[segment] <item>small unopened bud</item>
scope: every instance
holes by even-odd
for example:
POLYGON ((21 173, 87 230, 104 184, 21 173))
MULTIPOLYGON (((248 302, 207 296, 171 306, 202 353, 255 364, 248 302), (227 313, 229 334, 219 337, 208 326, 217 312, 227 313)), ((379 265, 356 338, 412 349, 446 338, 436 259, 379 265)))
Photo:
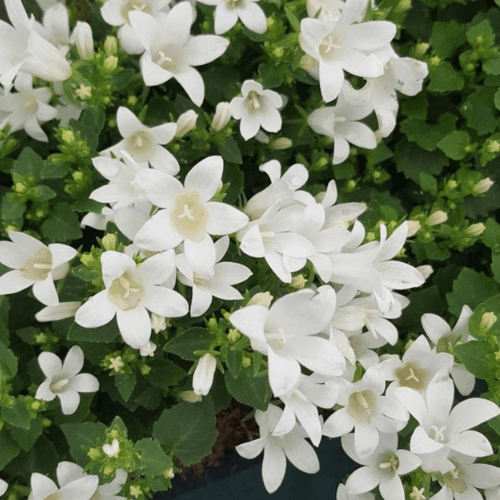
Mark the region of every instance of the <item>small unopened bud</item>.
POLYGON ((269 308, 273 299, 273 296, 268 292, 259 292, 254 295, 250 300, 247 305, 249 306, 254 305, 261 305, 267 308, 269 308))
POLYGON ((118 46, 116 37, 112 36, 107 36, 104 44, 104 48, 106 55, 111 55, 116 56, 118 52, 118 46))
POLYGON ((293 143, 291 139, 285 137, 281 137, 281 138, 276 139, 271 142, 269 147, 273 150, 283 150, 292 147, 293 143))
POLYGON ((486 226, 482 223, 471 224, 465 231, 465 234, 470 237, 476 237, 480 235, 484 232, 486 226))
POLYGON ((149 356, 153 357, 157 346, 152 342, 148 340, 148 343, 144 346, 140 348, 140 352, 141 356, 145 357, 149 356))
POLYGON ((109 251, 114 250, 116 250, 117 240, 117 238, 115 234, 109 233, 102 238, 102 245, 104 249, 109 251))
POLYGON ((445 222, 448 218, 447 214, 443 211, 439 210, 430 215, 426 220, 427 225, 432 226, 440 224, 445 222))
POLYGON ((74 29, 71 37, 71 41, 76 47, 79 55, 81 59, 88 60, 93 59, 94 55, 94 46, 92 30, 90 25, 86 22, 78 21, 74 29))
POLYGON ((242 359, 241 364, 242 368, 247 368, 251 366, 251 359, 248 357, 244 356, 242 359))
POLYGON ((117 439, 113 439, 111 446, 110 444, 104 444, 102 448, 103 452, 109 457, 116 457, 119 453, 120 449, 119 442, 117 439))
POLYGON ((485 178, 478 182, 473 186, 472 190, 474 194, 479 195, 486 193, 491 187, 494 183, 489 177, 485 178))
POLYGON ((196 126, 198 115, 194 110, 189 110, 184 113, 180 115, 177 121, 177 126, 176 137, 180 138, 184 136, 196 126))
POLYGON ((425 279, 426 279, 434 272, 432 266, 428 265, 421 265, 423 266, 418 266, 416 269, 421 273, 424 278, 425 279))
POLYGON ((482 315, 481 320, 479 326, 479 330, 484 333, 491 329, 492 326, 496 323, 498 319, 496 315, 492 312, 487 312, 482 315))
POLYGON ((408 228, 408 232, 407 237, 410 237, 416 234, 417 232, 421 227, 420 222, 411 220, 409 220, 408 222, 407 220, 408 228))
POLYGON ((216 111, 211 124, 211 128, 215 131, 219 131, 223 129, 227 124, 231 118, 230 106, 229 102, 219 102, 216 107, 216 111))
POLYGON ((229 330, 228 336, 228 340, 232 343, 234 343, 240 339, 241 335, 236 329, 233 328, 229 330))
POLYGON ((111 73, 117 68, 118 64, 118 58, 112 55, 107 57, 104 61, 103 67, 104 69, 107 73, 111 73))
POLYGON ((161 332, 167 328, 166 322, 166 318, 162 316, 152 313, 151 318, 152 329, 157 333, 161 332))
POLYGON ((183 400, 184 401, 192 403, 200 402, 202 400, 202 396, 197 394, 192 390, 184 390, 186 391, 181 391, 179 394, 179 398, 183 400))
POLYGON ((307 281, 303 275, 299 273, 299 275, 293 277, 290 286, 297 289, 302 289, 306 285, 307 281))
POLYGON ((208 353, 201 357, 195 370, 193 377, 193 389, 196 394, 206 396, 210 390, 212 385, 216 366, 216 358, 209 353, 208 353))

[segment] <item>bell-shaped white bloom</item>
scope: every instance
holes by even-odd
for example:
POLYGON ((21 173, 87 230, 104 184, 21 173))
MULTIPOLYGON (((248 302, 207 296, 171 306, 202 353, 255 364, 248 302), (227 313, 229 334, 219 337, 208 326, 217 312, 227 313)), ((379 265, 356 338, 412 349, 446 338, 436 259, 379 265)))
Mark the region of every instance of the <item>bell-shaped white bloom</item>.
POLYGON ((206 396, 209 392, 212 385, 217 363, 217 361, 215 357, 209 353, 205 353, 199 360, 193 375, 193 389, 196 395, 206 396))
POLYGON ((315 291, 311 289, 304 289, 281 297, 269 309, 261 305, 247 306, 233 313, 229 319, 234 326, 251 340, 252 349, 268 356, 268 373, 270 385, 274 395, 278 397, 293 389, 299 381, 301 372, 300 368, 301 364, 310 370, 326 376, 340 376, 345 368, 345 361, 338 349, 327 340, 317 336, 330 322, 335 310, 335 292, 330 286, 322 286, 315 291))
POLYGON ((341 163, 347 159, 350 150, 349 143, 353 144, 361 148, 374 149, 377 144, 374 132, 366 125, 358 121, 368 115, 374 110, 367 96, 363 96, 360 92, 353 89, 350 84, 346 82, 343 87, 338 99, 336 106, 330 106, 317 109, 310 114, 307 121, 309 126, 317 133, 331 137, 334 141, 334 151, 332 163, 337 164, 341 163))
POLYGON ((1 496, 6 492, 8 487, 8 483, 0 479, 0 496, 1 496))
POLYGON ((451 371, 453 364, 453 355, 443 352, 438 353, 431 349, 426 337, 422 335, 416 339, 406 351, 401 359, 396 355, 390 355, 381 362, 380 366, 384 373, 386 380, 394 381, 387 389, 386 394, 391 394, 396 387, 407 387, 418 392, 423 396, 430 382, 439 370, 446 368, 451 371))
POLYGON ((305 433, 300 427, 296 427, 289 433, 283 436, 277 437, 272 434, 281 417, 282 410, 274 405, 270 404, 265 412, 256 409, 255 418, 259 426, 260 435, 258 439, 236 446, 236 451, 243 457, 249 459, 255 458, 264 450, 264 456, 262 466, 262 477, 266 489, 270 494, 277 490, 283 481, 286 470, 286 463, 287 459, 296 467, 305 473, 316 473, 319 469, 319 461, 313 447, 305 439, 305 433))
POLYGON ((273 433, 274 436, 282 436, 292 431, 296 424, 296 419, 300 423, 314 445, 318 446, 321 440, 322 434, 322 421, 318 413, 317 407, 328 408, 332 408, 337 400, 338 392, 338 386, 335 381, 324 379, 326 378, 315 373, 310 376, 301 375, 297 386, 279 397, 285 405, 283 413, 273 433))
POLYGON ((84 363, 84 355, 82 349, 78 346, 74 346, 68 351, 63 364, 58 356, 50 352, 43 352, 39 355, 38 360, 41 370, 47 378, 39 387, 36 393, 35 398, 47 401, 51 401, 57 397, 60 399, 63 413, 67 415, 73 414, 78 407, 80 400, 79 392, 86 393, 96 392, 99 388, 99 383, 96 377, 87 373, 80 373, 84 363))
POLYGON ((167 14, 156 19, 145 13, 132 10, 129 14, 130 23, 145 50, 140 60, 141 72, 146 86, 155 86, 166 82, 173 77, 184 89, 195 105, 200 106, 204 99, 205 89, 203 80, 200 74, 194 67, 212 62, 223 54, 230 42, 216 35, 207 35, 191 36, 190 32, 193 21, 193 11, 189 2, 183 1, 174 6, 167 14))
POLYGON ((141 168, 145 168, 149 165, 170 175, 176 175, 179 171, 179 164, 175 158, 163 145, 167 144, 174 138, 177 128, 176 123, 165 123, 155 127, 149 128, 141 123, 137 117, 127 107, 119 107, 117 114, 117 126, 123 140, 111 147, 101 152, 101 154, 109 155, 111 152, 119 158, 123 156, 122 151, 128 153, 137 163, 141 168))
POLYGON ((241 264, 232 262, 219 262, 227 252, 229 245, 229 237, 225 236, 215 242, 216 261, 213 275, 205 276, 194 273, 184 254, 180 254, 176 256, 176 265, 179 271, 178 280, 185 285, 192 287, 192 298, 190 310, 191 317, 199 317, 207 311, 211 304, 213 296, 225 300, 240 300, 244 298, 239 291, 235 289, 232 285, 245 281, 253 273, 246 267, 241 264))
POLYGON ((375 21, 353 24, 351 5, 359 4, 359 0, 347 0, 341 16, 335 20, 322 20, 310 18, 306 18, 301 21, 300 45, 304 52, 319 63, 319 77, 321 93, 324 101, 328 103, 338 97, 344 82, 344 70, 354 75, 364 77, 380 77, 384 71, 383 63, 373 52, 389 44, 396 34, 396 27, 393 23, 386 21, 375 21))
POLYGON ((0 52, 0 83, 9 89, 19 71, 24 72, 48 81, 63 81, 71 76, 71 66, 59 49, 46 40, 37 31, 45 31, 39 24, 35 26, 36 22, 33 17, 29 19, 21 0, 5 0, 5 6, 12 25, 0 20, 0 44, 3 48, 0 52))
MULTIPOLYGON (((452 409, 454 398, 454 385, 448 374, 448 368, 444 368, 438 372, 430 383, 424 397, 415 391, 407 387, 401 387, 394 389, 393 394, 408 410, 420 424, 413 432, 410 443, 411 451, 418 454, 429 454, 438 453, 440 458, 440 472, 447 472, 451 466, 447 456, 451 449, 475 457, 483 457, 493 453, 491 444, 480 432, 468 430, 500 414, 500 409, 494 402, 480 398, 471 398, 459 403, 452 409)), ((424 463, 425 469, 430 468, 424 463)))
POLYGON ((185 178, 184 185, 174 177, 153 169, 143 170, 137 180, 151 202, 161 209, 140 229, 135 238, 135 242, 140 249, 158 251, 174 248, 184 241, 184 252, 187 261, 194 273, 204 277, 213 275, 216 258, 215 246, 210 235, 227 235, 240 230, 247 224, 248 218, 244 213, 229 205, 219 202, 210 201, 222 185, 223 159, 219 156, 212 156, 201 161, 190 170, 185 178))
POLYGON ((234 118, 240 120, 240 132, 243 138, 247 140, 255 136, 261 127, 270 132, 277 132, 281 129, 282 123, 281 115, 278 110, 283 106, 283 100, 279 94, 270 90, 264 90, 261 84, 253 80, 246 80, 241 87, 242 97, 236 97, 231 100, 230 105, 231 111, 234 118))
MULTIPOLYGON (((431 500, 458 500, 471 499, 478 500, 484 498, 476 488, 489 489, 498 487, 500 484, 500 468, 487 464, 478 464, 474 463, 475 457, 460 453, 452 452, 450 455, 450 461, 454 468, 443 475, 444 484, 440 482, 442 485, 442 489, 434 495, 428 498, 431 500)), ((485 497, 488 498, 488 493, 485 497)))
POLYGON ((255 3, 260 0, 197 0, 201 3, 208 5, 216 6, 214 14, 214 30, 217 35, 223 34, 232 28, 236 24, 238 17, 249 30, 260 34, 265 32, 267 28, 267 19, 262 9, 255 3))
POLYGON ((359 494, 373 490, 378 485, 381 496, 386 500, 405 500, 405 494, 400 476, 415 470, 421 463, 421 459, 409 451, 402 449, 397 449, 398 437, 397 433, 388 434, 381 433, 379 443, 371 455, 363 458, 356 453, 353 433, 341 437, 342 447, 349 457, 364 466, 351 473, 346 483, 348 493, 359 494))
POLYGON ((47 246, 31 236, 20 232, 9 231, 9 236, 12 242, 0 241, 0 262, 4 265, 13 269, 0 276, 0 295, 12 294, 25 289, 33 285, 33 293, 37 299, 45 305, 52 306, 57 305, 59 301, 54 281, 65 276, 61 271, 67 271, 67 263, 77 255, 77 250, 66 245, 54 243, 47 246))
POLYGON ((75 316, 76 323, 86 328, 95 328, 106 324, 116 316, 119 330, 125 342, 134 349, 139 349, 147 344, 151 335, 152 324, 148 311, 168 318, 184 316, 188 311, 187 301, 177 292, 171 289, 161 286, 171 274, 175 266, 173 251, 160 253, 149 258, 137 265, 133 259, 127 255, 114 251, 106 251, 101 255, 102 275, 106 289, 93 296, 79 308, 75 316))
POLYGON ((121 27, 118 31, 118 36, 123 49, 130 54, 139 54, 143 52, 144 48, 132 27, 130 21, 130 13, 136 11, 148 14, 155 18, 164 13, 168 12, 171 0, 107 0, 101 8, 101 14, 105 22, 111 25, 121 27))
MULTIPOLYGON (((469 333, 469 319, 473 312, 469 306, 464 305, 462 309, 458 320, 453 330, 442 318, 434 314, 428 313, 424 314, 421 319, 422 327, 429 338, 440 352, 451 352, 453 346, 459 342, 462 344, 475 339, 469 333)), ((475 376, 468 371, 463 364, 454 363, 453 367, 450 374, 460 394, 466 396, 472 392, 475 384, 475 376)))
POLYGON ((40 126, 40 123, 44 123, 55 118, 58 114, 57 109, 48 104, 53 94, 48 87, 44 87, 33 89, 32 84, 32 76, 26 73, 18 73, 14 84, 18 93, 7 93, 0 97, 0 111, 6 112, 6 116, 0 124, 0 129, 9 124, 12 132, 19 130, 24 129, 29 136, 39 141, 48 142, 48 137, 40 126))
POLYGON ((363 459, 372 454, 378 445, 380 433, 385 433, 389 434, 397 432, 404 428, 409 418, 408 413, 401 403, 389 396, 381 396, 385 388, 385 382, 383 374, 379 366, 371 366, 366 371, 361 380, 353 383, 344 381, 340 387, 338 403, 344 406, 331 415, 326 421, 323 427, 323 434, 329 437, 338 437, 347 434, 354 428, 354 437, 355 451, 363 459))

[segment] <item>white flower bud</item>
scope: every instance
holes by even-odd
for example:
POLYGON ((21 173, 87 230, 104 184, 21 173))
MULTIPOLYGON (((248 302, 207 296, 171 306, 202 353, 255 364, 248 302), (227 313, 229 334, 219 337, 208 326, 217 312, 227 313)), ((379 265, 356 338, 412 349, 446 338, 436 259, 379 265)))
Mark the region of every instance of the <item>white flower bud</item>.
POLYGON ((498 319, 496 315, 492 312, 487 312, 482 315, 479 326, 479 328, 482 332, 486 332, 491 329, 492 326, 496 323, 498 319))
POLYGON ((166 322, 166 318, 162 316, 152 313, 151 315, 151 319, 152 329, 156 332, 154 333, 159 333, 167 328, 166 322))
POLYGON ((211 124, 211 128, 216 131, 222 130, 227 124, 231 118, 230 103, 228 102, 219 102, 216 107, 215 114, 211 124))
POLYGON ((254 295, 250 300, 247 305, 249 306, 254 305, 261 305, 267 308, 269 308, 274 297, 268 292, 259 292, 254 295))
POLYGON ((432 266, 428 265, 421 265, 423 266, 418 266, 416 269, 421 273, 424 278, 425 279, 426 279, 434 272, 432 266))
POLYGON ((202 396, 206 396, 209 392, 212 385, 216 366, 216 358, 208 353, 201 357, 195 370, 193 377, 193 389, 195 393, 202 396))
POLYGON ((109 457, 115 457, 119 454, 120 448, 118 439, 114 439, 111 444, 112 445, 108 444, 103 445, 102 449, 105 454, 109 457))
POLYGON ((112 36, 107 36, 104 44, 104 48, 106 55, 111 55, 116 56, 118 53, 118 46, 116 37, 112 36))
POLYGON ((144 346, 140 348, 140 352, 141 356, 145 357, 149 356, 153 357, 157 346, 152 342, 148 340, 148 343, 144 346))
POLYGON ((474 195, 480 195, 486 193, 491 187, 494 183, 489 177, 483 179, 475 184, 472 189, 474 195))
POLYGON ((408 232, 407 237, 410 237, 416 234, 417 232, 421 227, 420 223, 417 221, 409 220, 407 221, 408 227, 408 232))
POLYGON ((183 137, 185 135, 195 127, 198 115, 194 110, 189 110, 184 113, 180 115, 177 121, 177 126, 176 137, 179 138, 183 137))
POLYGON ((85 60, 89 60, 93 59, 94 55, 94 46, 92 30, 90 25, 86 22, 78 21, 73 31, 71 38, 71 42, 76 45, 77 50, 80 57, 85 60))
POLYGON ((270 149, 275 150, 283 150, 292 147, 293 143, 291 139, 285 137, 281 137, 272 141, 270 145, 270 149))
POLYGON ((465 231, 466 236, 471 237, 476 237, 480 235, 484 232, 486 226, 482 223, 477 223, 469 226, 465 231))
POLYGON ((445 222, 448 218, 447 214, 443 211, 439 210, 430 215, 427 219, 426 222, 429 226, 432 226, 440 224, 445 222))

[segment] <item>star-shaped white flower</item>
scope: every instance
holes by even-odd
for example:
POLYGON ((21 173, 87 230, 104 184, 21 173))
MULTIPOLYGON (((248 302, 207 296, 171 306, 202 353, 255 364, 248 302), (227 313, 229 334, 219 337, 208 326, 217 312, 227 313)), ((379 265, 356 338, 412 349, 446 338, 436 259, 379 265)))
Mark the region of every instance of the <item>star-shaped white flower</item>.
POLYGON ((116 316, 119 330, 125 342, 135 349, 139 349, 147 344, 150 338, 152 327, 151 320, 148 310, 156 314, 167 317, 179 317, 185 315, 188 311, 187 301, 177 292, 168 288, 161 286, 171 274, 174 268, 174 257, 173 252, 163 252, 149 258, 137 265, 133 259, 127 255, 114 251, 105 251, 101 257, 103 279, 106 289, 93 296, 78 309, 75 316, 76 323, 86 328, 95 328, 106 324, 116 316))
POLYGON ((101 152, 101 154, 109 155, 112 151, 119 159, 122 155, 122 151, 126 151, 138 164, 142 168, 146 168, 148 164, 155 168, 171 175, 176 175, 179 171, 179 164, 175 158, 163 145, 167 144, 174 138, 177 128, 176 123, 167 123, 154 127, 150 128, 142 124, 139 120, 128 108, 121 106, 117 112, 117 126, 123 140, 111 147, 101 152))
POLYGON ((205 277, 213 275, 216 258, 215 248, 211 235, 226 235, 238 231, 247 224, 248 218, 244 213, 229 205, 220 202, 210 201, 222 185, 223 159, 219 156, 212 156, 201 161, 188 172, 183 185, 179 180, 162 172, 152 169, 141 171, 137 181, 151 202, 161 209, 140 229, 135 238, 135 244, 143 250, 158 251, 174 248, 184 241, 184 252, 188 263, 195 273, 205 277))
POLYGON ((38 360, 41 369, 47 378, 39 387, 36 393, 35 398, 47 401, 51 401, 57 397, 60 399, 63 413, 67 415, 73 414, 76 410, 80 401, 79 392, 86 393, 96 392, 99 388, 99 383, 96 377, 87 373, 80 373, 84 363, 84 355, 82 349, 78 346, 74 346, 68 351, 63 364, 58 356, 50 352, 43 352, 39 355, 38 360))
POLYGON ((193 21, 193 11, 189 2, 183 1, 172 8, 169 13, 156 19, 145 13, 132 10, 129 14, 130 23, 145 50, 140 60, 141 72, 146 86, 155 86, 166 82, 173 77, 184 89, 195 105, 200 106, 204 99, 205 88, 202 77, 193 67, 209 63, 221 56, 229 45, 229 41, 216 35, 207 35, 191 36, 190 32, 193 21))
POLYGON ((54 243, 47 246, 31 236, 20 232, 9 231, 9 236, 12 242, 0 241, 0 262, 6 266, 14 269, 0 276, 0 295, 12 294, 25 289, 33 285, 33 293, 39 301, 48 306, 56 306, 59 302, 57 292, 53 281, 66 276, 68 269, 67 263, 76 256, 77 251, 71 247, 63 244, 54 243))

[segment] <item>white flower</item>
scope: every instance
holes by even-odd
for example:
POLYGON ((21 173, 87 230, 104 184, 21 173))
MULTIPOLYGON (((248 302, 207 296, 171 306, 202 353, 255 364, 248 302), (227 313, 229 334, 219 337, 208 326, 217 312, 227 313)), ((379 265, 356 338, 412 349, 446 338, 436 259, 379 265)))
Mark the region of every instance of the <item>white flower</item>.
POLYGON ((96 377, 87 373, 80 373, 84 363, 84 355, 82 349, 78 346, 74 346, 68 351, 63 364, 58 356, 50 352, 43 352, 39 355, 38 360, 41 370, 47 378, 39 387, 36 393, 35 398, 47 401, 52 401, 56 396, 60 398, 63 414, 68 415, 73 414, 76 410, 79 404, 80 399, 79 392, 87 393, 96 392, 99 388, 99 383, 96 377))
POLYGON ((190 109, 179 116, 176 123, 177 129, 175 137, 177 138, 181 138, 194 128, 195 128, 198 116, 200 116, 194 110, 190 109))
POLYGON ((126 151, 137 163, 142 168, 148 167, 148 162, 152 167, 172 175, 179 173, 179 164, 175 158, 163 145, 168 144, 174 137, 178 126, 174 123, 165 123, 155 127, 149 128, 141 123, 135 115, 128 108, 121 106, 117 112, 117 126, 123 140, 111 147, 100 153, 108 155, 112 152, 118 157, 122 157, 122 151, 126 151))
POLYGON ((216 132, 221 130, 227 125, 231 118, 230 102, 219 102, 216 107, 215 113, 213 119, 211 123, 211 128, 216 132))
MULTIPOLYGON (((457 342, 465 343, 475 339, 469 333, 468 325, 472 310, 465 304, 462 309, 458 320, 453 330, 450 327, 442 318, 434 314, 428 313, 424 314, 421 319, 422 326, 427 335, 440 352, 445 351, 450 351, 457 342)), ((475 384, 475 377, 462 365, 455 362, 450 374, 460 394, 467 396, 472 392, 475 384)))
POLYGON ((28 135, 36 140, 47 142, 48 138, 40 126, 40 123, 44 123, 53 119, 57 116, 57 109, 48 104, 53 94, 48 87, 44 87, 33 89, 31 75, 24 73, 18 73, 14 83, 17 93, 7 93, 0 97, 0 110, 8 114, 0 124, 0 129, 9 124, 12 132, 19 130, 24 129, 28 135))
POLYGON ((409 418, 407 411, 398 401, 391 397, 382 395, 385 388, 385 381, 380 366, 371 366, 366 371, 361 380, 353 383, 344 381, 340 387, 339 397, 337 403, 344 406, 331 415, 326 421, 323 428, 323 434, 329 437, 338 437, 347 434, 354 428, 354 437, 355 451, 361 458, 365 458, 372 454, 378 445, 380 433, 395 433, 404 428, 409 418))
POLYGON ((345 366, 344 359, 338 350, 328 340, 315 336, 328 325, 335 311, 335 292, 330 286, 322 286, 317 291, 305 289, 286 295, 277 300, 269 309, 260 305, 247 306, 233 313, 229 319, 234 326, 250 339, 252 349, 268 356, 268 375, 271 388, 275 396, 280 396, 291 390, 300 380, 300 364, 311 370, 327 376, 337 376, 343 373, 345 366))
POLYGON ((239 18, 248 29, 257 33, 264 33, 267 28, 267 21, 264 13, 260 7, 255 3, 260 0, 197 0, 201 3, 216 6, 214 14, 214 23, 215 33, 218 35, 225 33, 234 26, 239 18))
POLYGON ((103 279, 106 289, 93 296, 79 308, 75 316, 76 323, 86 328, 95 328, 106 324, 116 316, 119 330, 125 342, 134 349, 139 349, 147 344, 150 338, 152 326, 148 310, 156 314, 168 317, 179 317, 185 315, 188 311, 188 303, 179 293, 160 285, 170 276, 174 267, 174 257, 173 252, 163 252, 149 258, 137 265, 131 257, 115 251, 105 251, 101 257, 103 279))
POLYGON ((20 232, 9 231, 9 236, 12 242, 0 241, 0 262, 6 266, 14 269, 0 276, 0 295, 11 294, 25 289, 33 285, 33 293, 37 299, 45 305, 54 306, 59 303, 57 292, 53 281, 64 277, 67 271, 67 264, 78 252, 74 249, 66 245, 54 243, 47 246, 31 236, 20 232))
POLYGON ((247 267, 237 263, 220 261, 227 251, 229 244, 229 238, 226 235, 214 243, 216 256, 214 271, 213 275, 205 276, 194 273, 184 254, 177 255, 176 260, 176 264, 179 271, 178 279, 181 283, 192 287, 192 299, 190 311, 191 318, 200 316, 206 312, 210 306, 213 296, 226 300, 239 300, 243 299, 241 293, 232 286, 247 279, 252 273, 247 267))
POLYGON ((252 459, 264 451, 264 457, 262 467, 262 475, 265 488, 270 494, 278 489, 282 482, 286 471, 286 458, 290 461, 294 466, 306 473, 316 473, 319 469, 319 462, 313 447, 305 440, 303 430, 297 427, 284 436, 276 437, 272 433, 281 417, 282 409, 270 404, 265 412, 256 409, 255 418, 259 426, 260 435, 258 439, 236 446, 236 450, 243 458, 252 459))
POLYGON ((131 26, 130 19, 130 13, 135 11, 144 12, 155 18, 168 11, 171 0, 107 0, 101 8, 101 14, 105 22, 113 26, 119 26, 118 35, 121 44, 126 52, 130 54, 139 54, 143 52, 144 48, 131 26))
POLYGON ((231 100, 230 106, 233 117, 240 120, 240 132, 243 138, 247 140, 255 136, 261 127, 270 132, 277 132, 281 129, 282 123, 281 116, 278 109, 283 106, 283 100, 279 94, 270 90, 264 90, 261 84, 253 80, 246 80, 241 87, 242 97, 236 97, 231 100))
POLYGON ((92 29, 88 23, 80 21, 77 21, 76 25, 74 29, 71 37, 71 41, 76 47, 79 55, 81 59, 85 60, 89 60, 93 59, 94 55, 94 45, 92 29))
POLYGON ((205 353, 199 360, 193 375, 193 389, 196 395, 206 396, 209 392, 212 385, 217 363, 217 361, 215 357, 209 353, 205 353))
POLYGON ((377 144, 374 132, 366 125, 358 121, 371 113, 373 109, 372 105, 367 96, 363 96, 360 92, 353 89, 350 84, 346 81, 338 98, 336 106, 323 107, 312 112, 309 116, 307 121, 309 126, 317 133, 331 137, 334 141, 334 151, 332 163, 337 164, 341 163, 347 159, 350 150, 349 143, 368 149, 374 149, 377 144))
MULTIPOLYGON (((148 356, 153 357, 155 351, 157 347, 153 342, 149 341, 148 342, 148 343, 144 346, 140 348, 140 352, 141 356, 146 357, 148 356)), ((154 316, 159 317, 153 313, 151 319, 153 330, 155 330, 154 320, 153 318, 154 316)), ((165 318, 163 318, 163 322, 165 322, 165 318)))
POLYGON ((113 439, 112 443, 111 444, 105 443, 102 447, 103 452, 109 457, 117 457, 119 453, 120 449, 119 442, 117 439, 113 439))
POLYGON ((351 24, 359 14, 355 11, 359 6, 359 0, 347 0, 339 19, 333 20, 323 20, 306 18, 301 21, 300 45, 303 51, 319 63, 319 77, 321 93, 325 102, 330 102, 338 96, 344 82, 344 70, 357 76, 366 77, 377 77, 383 75, 383 63, 376 55, 370 53, 385 46, 390 43, 396 33, 396 27, 393 23, 386 21, 373 21, 355 24, 351 24))
POLYGON ((236 208, 223 203, 211 201, 222 184, 223 159, 219 156, 212 156, 201 161, 191 169, 185 177, 184 186, 177 179, 162 172, 152 169, 141 171, 137 181, 151 202, 161 209, 140 229, 135 238, 135 244, 143 250, 158 251, 174 248, 184 241, 184 252, 188 263, 196 274, 205 277, 213 274, 216 260, 215 246, 210 235, 224 235, 236 232, 247 224, 248 217, 236 208))
POLYGON ((2 496, 6 491, 8 487, 8 483, 0 479, 0 496, 2 496))
POLYGON ((405 496, 402 482, 400 476, 407 474, 417 468, 421 463, 421 459, 409 451, 402 449, 397 449, 398 437, 397 433, 389 434, 381 433, 379 443, 377 447, 370 456, 362 458, 355 452, 354 436, 350 434, 343 436, 341 440, 343 449, 350 458, 364 466, 353 472, 349 477, 346 483, 347 492, 355 494, 365 493, 378 486, 382 497, 386 500, 404 500, 405 496))
POLYGON ((44 500, 48 499, 67 500, 90 500, 97 490, 99 479, 96 475, 80 475, 76 477, 73 472, 76 467, 82 469, 75 464, 68 462, 60 462, 57 468, 57 477, 60 488, 49 478, 39 473, 33 473, 31 476, 31 492, 27 500, 44 500))
POLYGON ((173 77, 184 89, 195 105, 200 106, 204 99, 205 87, 201 76, 194 66, 203 65, 213 61, 223 54, 229 44, 228 40, 215 35, 190 36, 190 31, 193 20, 193 11, 189 2, 183 1, 172 8, 169 13, 156 19, 142 12, 134 11, 129 13, 130 23, 145 50, 140 60, 141 72, 146 86, 154 86, 164 83, 173 77))
POLYGON ((56 47, 58 47, 62 54, 66 55, 69 49, 70 35, 68 11, 65 5, 61 3, 56 3, 55 5, 51 6, 44 12, 43 21, 43 37, 56 47))

